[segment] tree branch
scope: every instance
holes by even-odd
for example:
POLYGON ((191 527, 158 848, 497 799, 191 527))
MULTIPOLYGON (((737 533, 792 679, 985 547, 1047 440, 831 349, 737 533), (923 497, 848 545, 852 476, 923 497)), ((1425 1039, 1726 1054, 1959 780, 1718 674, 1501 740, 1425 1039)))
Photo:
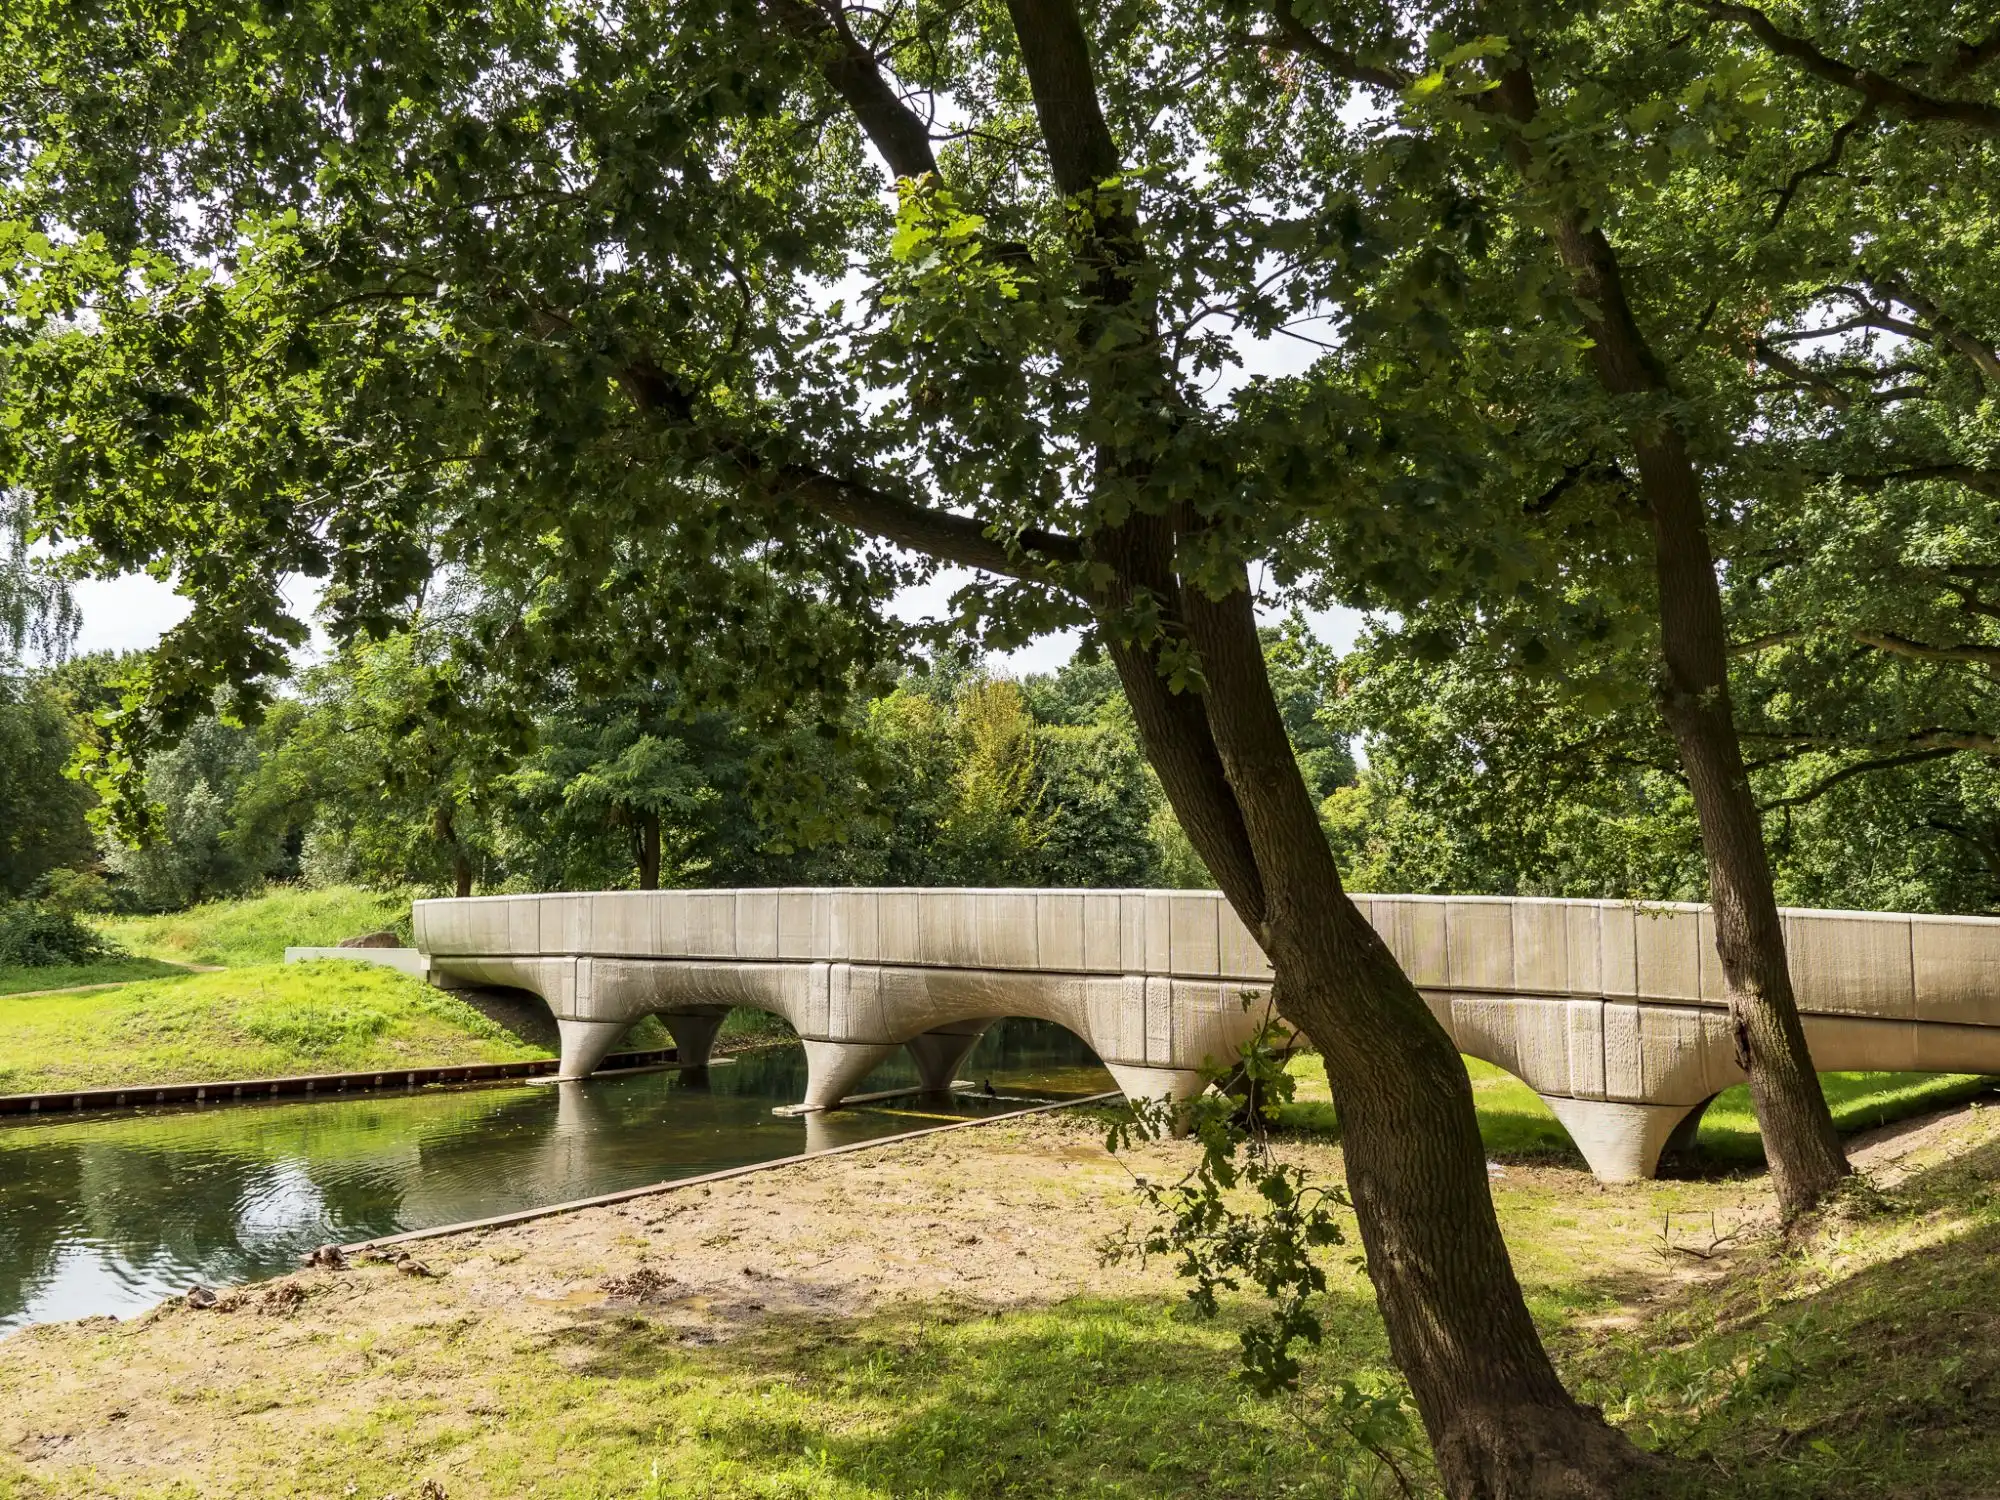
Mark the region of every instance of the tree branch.
POLYGON ((882 73, 875 58, 852 33, 837 2, 829 8, 799 0, 764 0, 765 10, 784 31, 813 48, 821 74, 847 107, 897 179, 918 178, 938 170, 926 122, 906 105, 882 73))
POLYGON ((1991 666, 2000 665, 2000 647, 1971 644, 1941 646, 1924 643, 1895 633, 1856 630, 1852 633, 1856 640, 1886 652, 1919 660, 1964 662, 1991 666))
POLYGON ((1917 91, 1879 72, 1854 65, 1825 52, 1809 40, 1782 30, 1765 12, 1752 6, 1723 0, 1698 0, 1699 8, 1714 19, 1743 23, 1768 50, 1794 61, 1813 76, 1858 93, 1875 107, 1910 119, 1954 123, 1985 132, 2000 133, 2000 106, 1980 101, 1941 98, 1917 91))
POLYGON ((1784 354, 1767 339, 1759 338, 1755 344, 1755 352, 1767 366, 1786 376, 1796 385, 1815 392, 1828 405, 1837 410, 1847 410, 1853 405, 1852 398, 1828 377, 1794 361, 1784 354))
POLYGON ((1959 43, 1952 61, 1944 70, 1942 75, 1945 81, 1954 82, 1976 71, 2000 57, 2000 25, 1978 43, 1959 43))
POLYGON ((1409 86, 1412 77, 1402 70, 1368 62, 1324 40, 1297 16, 1290 0, 1277 0, 1272 13, 1277 32, 1252 33, 1247 39, 1252 44, 1311 58, 1338 76, 1351 82, 1398 93, 1409 86))
POLYGON ((1917 466, 1874 473, 1856 474, 1821 471, 1821 477, 1835 479, 1861 490, 1877 490, 1891 483, 1933 480, 1947 480, 1960 483, 1981 493, 2000 496, 2000 470, 1964 464, 1949 463, 1917 466))
POLYGON ((2000 388, 2000 357, 1990 343, 1977 337, 1940 310, 1937 305, 1902 283, 1885 278, 1877 287, 1878 294, 1885 294, 1902 303, 1931 324, 1935 337, 1944 341, 1971 360, 1979 370, 1983 380, 1990 386, 2000 388))
POLYGON ((1774 231, 1779 228, 1792 202, 1806 181, 1817 176, 1830 175, 1839 164, 1847 144, 1854 132, 1870 120, 1876 111, 1876 105, 1868 100, 1855 115, 1836 129, 1831 139, 1830 148, 1825 157, 1795 172, 1777 194, 1777 200, 1767 231, 1774 231))
POLYGON ((1917 750, 1959 751, 2000 756, 2000 736, 1982 731, 1933 727, 1913 731, 1902 738, 1875 740, 1856 740, 1833 736, 1792 732, 1744 731, 1742 738, 1760 743, 1786 745, 1805 750, 1848 750, 1863 753, 1900 753, 1917 750))
POLYGON ((1760 807, 1761 813, 1809 804, 1844 781, 1860 776, 1962 753, 1958 747, 1933 747, 1850 764, 1820 779, 1804 791, 1764 803, 1760 807))

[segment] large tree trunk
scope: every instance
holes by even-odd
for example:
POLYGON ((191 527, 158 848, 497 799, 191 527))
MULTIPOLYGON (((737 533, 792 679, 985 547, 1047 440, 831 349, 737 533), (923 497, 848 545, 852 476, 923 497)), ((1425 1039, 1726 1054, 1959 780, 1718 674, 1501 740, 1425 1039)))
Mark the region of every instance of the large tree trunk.
MULTIPOLYGON (((1680 428, 1669 415, 1647 418, 1634 442, 1641 489, 1652 525, 1663 667, 1660 706, 1687 776, 1701 832, 1737 1059, 1746 1071, 1781 1211, 1790 1216, 1811 1210, 1850 1172, 1803 1035, 1761 824, 1743 759, 1729 691, 1726 625, 1698 473, 1680 428)), ((1605 390, 1619 396, 1667 395, 1670 385, 1628 305, 1615 253, 1603 233, 1572 218, 1556 222, 1552 237, 1587 309, 1594 371, 1605 390)), ((1518 111, 1527 76, 1518 74, 1501 90, 1518 111)))
POLYGON ((1207 720, 1256 854, 1268 914, 1261 935, 1274 968, 1281 1011, 1319 1047, 1339 1114, 1349 1189, 1391 1347, 1424 1417, 1447 1491, 1456 1496, 1626 1495, 1655 1465, 1567 1392, 1547 1358, 1516 1281, 1494 1210, 1468 1076, 1451 1040, 1371 925, 1347 897, 1271 690, 1247 585, 1214 602, 1192 588, 1183 593, 1186 624, 1205 671, 1207 720))
POLYGON ((456 836, 454 812, 448 807, 439 807, 433 813, 433 831, 436 838, 450 848, 454 880, 454 895, 461 899, 471 896, 473 888, 473 866, 468 852, 456 836))
POLYGON ((1725 979, 1737 1062, 1746 1070, 1780 1208, 1788 1216, 1808 1211, 1837 1187, 1850 1169, 1810 1057, 1798 1011, 1762 828, 1734 724, 1727 679, 1728 655, 1723 610, 1694 470, 1678 434, 1668 429, 1639 444, 1639 468, 1653 520, 1665 680, 1660 704, 1685 769, 1702 833, 1718 952, 1725 979))
MULTIPOLYGON (((1627 1497, 1656 1464, 1563 1390, 1528 1314, 1494 1213, 1468 1077, 1450 1039, 1379 937, 1346 897, 1269 685, 1240 565, 1235 592, 1213 606, 1183 593, 1189 517, 1163 511, 1147 480, 1150 461, 1177 421, 1178 392, 1153 335, 1129 333, 1149 320, 1130 306, 1143 244, 1131 199, 1098 192, 1122 167, 1099 105, 1085 36, 1072 0, 1007 0, 1053 173, 1064 194, 1093 202, 1076 260, 1080 294, 1100 309, 1123 306, 1126 331, 1108 355, 1086 330, 1092 397, 1120 405, 1119 438, 1097 451, 1098 513, 1121 517, 1084 538, 1086 554, 1109 573, 1092 597, 1149 757, 1181 822, 1225 894, 1273 961, 1280 1009, 1323 1052, 1343 1126, 1347 1172, 1371 1275, 1396 1358, 1411 1383, 1449 1492, 1462 1500, 1525 1500, 1556 1496, 1627 1497), (1207 687, 1202 694, 1169 691, 1161 670, 1162 642, 1193 643, 1207 687), (1146 408, 1151 424, 1129 420, 1132 407, 1146 408), (1158 633, 1142 623, 1157 605, 1158 633)), ((899 177, 936 170, 921 131, 898 128, 875 62, 789 0, 765 0, 780 20, 844 62, 820 66, 899 177)))

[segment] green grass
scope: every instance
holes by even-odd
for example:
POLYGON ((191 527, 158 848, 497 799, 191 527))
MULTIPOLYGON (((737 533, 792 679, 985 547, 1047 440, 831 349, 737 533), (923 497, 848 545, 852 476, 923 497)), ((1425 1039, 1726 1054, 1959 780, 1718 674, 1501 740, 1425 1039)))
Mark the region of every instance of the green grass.
POLYGON ((184 973, 182 966, 154 958, 128 957, 90 964, 37 967, 0 967, 0 996, 88 985, 114 983, 184 973))
POLYGON ((1814 1232, 1751 1254, 1733 1276, 1691 1289, 1636 1332, 1562 1340, 1578 1391, 1646 1442, 1694 1459, 1710 1476, 1702 1493, 1772 1500, 1861 1497, 1885 1500, 1970 1500, 2000 1492, 2000 1144, 1991 1140, 1966 1152, 1939 1152, 1886 1200, 1860 1191, 1814 1232))
MULTIPOLYGON (((1235 1320, 1204 1324, 1159 1299, 1078 1298, 989 1316, 946 1304, 917 1305, 844 1324, 778 1323, 726 1344, 707 1347, 641 1315, 592 1317, 498 1345, 425 1320, 328 1347, 320 1359, 421 1379, 428 1398, 333 1405, 302 1419, 296 1385, 277 1371, 251 1383, 207 1388, 187 1397, 242 1411, 230 1434, 235 1484, 196 1491, 97 1473, 60 1492, 17 1473, 9 1491, 10 1454, 0 1449, 0 1497, 260 1495, 266 1497, 421 1495, 429 1477, 450 1497, 641 1500, 1201 1500, 1297 1496, 1383 1499, 1397 1493, 1375 1457, 1310 1417, 1311 1401, 1259 1401, 1237 1381, 1235 1320)), ((1388 1385, 1385 1347, 1368 1301, 1354 1297, 1329 1308, 1329 1367, 1388 1385)))
POLYGON ((0 998, 0 1094, 135 1084, 515 1060, 545 1056, 458 999, 391 970, 337 961, 259 965, 72 994, 0 998))
POLYGON ((281 962, 286 946, 332 946, 347 938, 385 929, 396 930, 406 943, 410 941, 410 894, 382 893, 351 887, 308 888, 273 886, 257 898, 206 903, 181 912, 155 916, 107 918, 98 924, 107 936, 135 955, 183 963, 230 966, 281 962))
MULTIPOLYGON (((1582 1167, 1582 1157, 1545 1103, 1521 1080, 1494 1065, 1466 1057, 1483 1139, 1491 1156, 1500 1161, 1545 1161, 1582 1167)), ((1945 1109, 1979 1095, 1992 1085, 1976 1075, 1845 1072, 1819 1075, 1837 1128, 1849 1134, 1919 1114, 1945 1109)), ((1736 1086, 1718 1095, 1703 1116, 1697 1135, 1697 1159, 1722 1168, 1758 1168, 1764 1163, 1761 1140, 1746 1086, 1736 1086)), ((1296 1100, 1278 1107, 1275 1120, 1282 1129, 1309 1135, 1333 1136, 1339 1130, 1320 1058, 1304 1054, 1290 1065, 1298 1083, 1296 1100)))

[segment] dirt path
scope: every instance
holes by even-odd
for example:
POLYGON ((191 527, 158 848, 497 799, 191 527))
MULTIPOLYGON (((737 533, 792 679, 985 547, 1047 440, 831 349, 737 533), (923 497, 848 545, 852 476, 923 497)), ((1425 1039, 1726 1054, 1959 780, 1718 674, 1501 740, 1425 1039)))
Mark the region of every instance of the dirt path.
MULTIPOLYGON (((171 976, 152 974, 105 982, 22 991, 9 991, 0 997, 6 999, 22 999, 53 995, 82 993, 123 987, 171 976)), ((174 968, 189 973, 217 972, 226 966, 208 965, 157 958, 156 962, 168 964, 174 968)))

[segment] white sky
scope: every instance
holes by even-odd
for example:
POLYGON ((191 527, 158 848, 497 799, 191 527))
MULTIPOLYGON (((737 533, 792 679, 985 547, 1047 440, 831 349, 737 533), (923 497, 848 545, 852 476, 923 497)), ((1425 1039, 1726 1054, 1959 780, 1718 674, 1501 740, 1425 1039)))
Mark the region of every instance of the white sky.
MULTIPOLYGON (((148 649, 187 614, 190 605, 167 585, 141 573, 110 580, 88 580, 74 589, 81 616, 81 629, 75 651, 148 649)), ((994 658, 994 665, 1017 675, 1054 671, 1074 653, 1078 638, 1075 632, 1061 632, 1041 639, 1020 650, 994 658)), ((969 576, 961 570, 945 570, 927 585, 903 591, 892 607, 899 617, 913 621, 942 615, 950 594, 969 576)), ((1307 615, 1316 637, 1342 651, 1351 647, 1363 619, 1356 611, 1336 609, 1307 615)), ((309 612, 317 594, 309 579, 293 578, 285 590, 296 609, 309 612)), ((314 654, 325 649, 325 639, 316 629, 314 654)))

